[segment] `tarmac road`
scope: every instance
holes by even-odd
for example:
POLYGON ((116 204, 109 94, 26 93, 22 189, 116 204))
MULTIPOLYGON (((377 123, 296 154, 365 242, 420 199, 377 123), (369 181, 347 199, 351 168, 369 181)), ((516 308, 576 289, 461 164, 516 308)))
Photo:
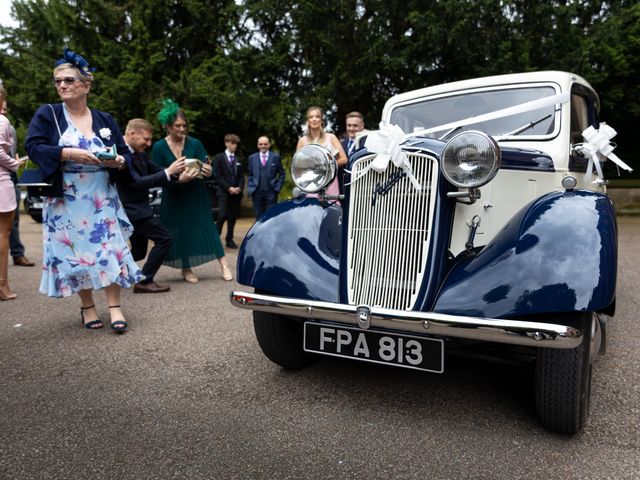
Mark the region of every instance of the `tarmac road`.
MULTIPOLYGON (((38 294, 39 268, 9 267, 10 282, 19 295, 16 301, 0 302, 0 479, 418 479, 631 479, 640 477, 640 324, 637 319, 639 272, 640 217, 621 217, 617 313, 609 325, 608 355, 599 358, 594 373, 590 419, 583 433, 572 437, 550 433, 539 426, 535 414, 531 374, 526 369, 462 359, 449 361, 443 376, 329 358, 299 372, 286 372, 264 358, 254 337, 250 312, 232 308, 227 297, 235 282, 223 282, 217 261, 194 269, 201 280, 195 286, 180 280, 179 271, 163 268, 156 279, 173 287, 169 294, 145 295, 123 294, 123 305, 131 330, 120 337, 105 329, 95 332, 81 329, 77 298, 54 300, 38 294)), ((20 229, 30 258, 41 261, 41 226, 24 215, 20 229)), ((96 295, 101 316, 108 319, 103 295, 96 295)), ((232 251, 227 257, 233 266, 237 258, 232 251)), ((245 219, 240 226, 246 231, 249 224, 245 219)))

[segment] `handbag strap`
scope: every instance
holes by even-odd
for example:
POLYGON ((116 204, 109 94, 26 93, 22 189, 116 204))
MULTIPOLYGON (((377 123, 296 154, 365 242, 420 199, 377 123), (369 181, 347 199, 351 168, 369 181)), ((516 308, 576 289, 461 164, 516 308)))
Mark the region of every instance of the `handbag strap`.
POLYGON ((62 135, 55 111, 52 105, 50 104, 48 104, 52 112, 53 116, 57 129, 60 139, 62 135))
MULTIPOLYGON (((52 112, 53 117, 56 125, 59 136, 60 139, 62 135, 61 131, 56 114, 54 109, 52 105, 48 104, 52 112)), ((28 158, 27 156, 27 161, 25 165, 25 169, 27 169, 27 166, 30 160, 35 166, 35 162, 31 161, 29 156, 28 158)))

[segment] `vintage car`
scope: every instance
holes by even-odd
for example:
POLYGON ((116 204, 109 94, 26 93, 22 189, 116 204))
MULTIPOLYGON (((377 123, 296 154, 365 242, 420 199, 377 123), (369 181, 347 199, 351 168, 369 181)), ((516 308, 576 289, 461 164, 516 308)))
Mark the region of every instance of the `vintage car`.
POLYGON ((335 162, 327 150, 313 144, 298 151, 292 161, 292 176, 298 188, 309 195, 278 204, 255 223, 242 243, 237 264, 237 282, 253 288, 253 292, 234 291, 229 295, 234 306, 253 310, 255 332, 261 349, 269 359, 287 369, 303 368, 322 354, 439 373, 444 373, 446 353, 455 351, 528 360, 534 377, 536 410, 543 425, 557 432, 576 433, 584 426, 589 407, 592 365, 598 354, 604 352, 606 319, 614 314, 616 297, 617 233, 615 210, 606 194, 601 162, 607 157, 624 168, 629 168, 611 152, 612 128, 598 121, 599 98, 587 81, 571 73, 549 71, 486 77, 430 87, 392 97, 384 106, 381 128, 360 139, 361 147, 350 157, 344 199, 323 193, 335 174, 335 162))

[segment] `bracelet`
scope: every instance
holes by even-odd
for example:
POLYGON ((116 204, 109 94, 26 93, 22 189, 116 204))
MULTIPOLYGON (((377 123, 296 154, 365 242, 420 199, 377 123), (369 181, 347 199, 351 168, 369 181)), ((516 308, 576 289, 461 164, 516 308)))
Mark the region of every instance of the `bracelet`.
POLYGON ((71 162, 71 150, 72 149, 68 148, 68 157, 67 161, 70 162, 71 162))

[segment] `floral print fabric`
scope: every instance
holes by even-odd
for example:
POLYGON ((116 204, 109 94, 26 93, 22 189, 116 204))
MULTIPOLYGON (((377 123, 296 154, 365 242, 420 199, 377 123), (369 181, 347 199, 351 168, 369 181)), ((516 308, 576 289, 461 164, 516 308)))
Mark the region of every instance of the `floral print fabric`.
MULTIPOLYGON (((110 184, 107 169, 94 165, 66 163, 63 174, 63 198, 45 198, 43 212, 43 272, 39 291, 53 297, 68 297, 82 289, 99 289, 115 283, 127 289, 145 277, 132 257, 127 242, 133 230, 119 199, 115 185, 110 184)), ((59 145, 89 150, 95 153, 105 147, 101 139, 96 136, 87 140, 73 125, 65 110, 68 127, 60 139, 59 145)))

